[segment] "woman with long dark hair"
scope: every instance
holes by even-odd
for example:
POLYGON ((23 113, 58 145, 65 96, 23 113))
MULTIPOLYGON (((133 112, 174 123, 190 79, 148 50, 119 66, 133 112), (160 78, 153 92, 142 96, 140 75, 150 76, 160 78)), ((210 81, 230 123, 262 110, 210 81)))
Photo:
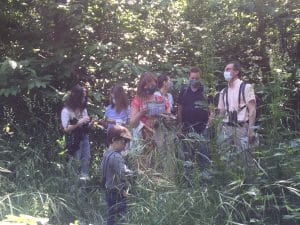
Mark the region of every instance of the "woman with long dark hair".
POLYGON ((67 144, 68 152, 71 155, 76 159, 81 161, 80 175, 80 179, 88 179, 90 159, 91 158, 90 149, 90 145, 88 135, 88 125, 90 121, 90 117, 88 115, 86 107, 87 105, 87 91, 83 86, 77 85, 72 88, 71 93, 64 106, 61 113, 61 118, 62 126, 68 138, 68 135, 73 135, 72 139, 74 139, 70 145, 67 144))
POLYGON ((126 124, 128 122, 129 112, 129 103, 127 95, 121 85, 116 85, 111 88, 110 93, 110 103, 106 108, 105 112, 105 116, 108 121, 108 129, 112 127, 112 125, 116 123, 122 125, 126 124))

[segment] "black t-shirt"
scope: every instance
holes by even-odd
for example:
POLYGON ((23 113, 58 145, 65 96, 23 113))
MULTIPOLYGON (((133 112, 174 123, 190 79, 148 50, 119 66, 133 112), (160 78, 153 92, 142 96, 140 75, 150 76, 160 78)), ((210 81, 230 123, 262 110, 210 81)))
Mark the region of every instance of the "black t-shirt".
POLYGON ((178 104, 182 106, 182 121, 184 126, 184 130, 186 131, 192 129, 196 132, 201 134, 204 130, 207 124, 209 115, 207 104, 207 100, 205 99, 203 86, 200 87, 197 91, 193 92, 189 86, 184 86, 179 93, 178 104))

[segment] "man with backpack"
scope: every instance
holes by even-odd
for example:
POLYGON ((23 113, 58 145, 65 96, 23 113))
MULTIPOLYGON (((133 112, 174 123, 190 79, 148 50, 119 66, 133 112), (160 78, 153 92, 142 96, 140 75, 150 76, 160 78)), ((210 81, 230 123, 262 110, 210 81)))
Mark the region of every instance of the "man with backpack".
POLYGON ((256 115, 256 100, 253 86, 242 81, 239 77, 241 73, 241 65, 237 62, 233 62, 226 65, 224 72, 224 78, 229 84, 220 92, 218 105, 218 109, 221 115, 224 116, 221 131, 226 140, 230 145, 234 145, 238 151, 241 151, 242 155, 243 163, 245 166, 245 171, 246 179, 251 179, 255 165, 253 158, 250 151, 249 144, 252 144, 255 140, 255 134, 254 130, 256 115))

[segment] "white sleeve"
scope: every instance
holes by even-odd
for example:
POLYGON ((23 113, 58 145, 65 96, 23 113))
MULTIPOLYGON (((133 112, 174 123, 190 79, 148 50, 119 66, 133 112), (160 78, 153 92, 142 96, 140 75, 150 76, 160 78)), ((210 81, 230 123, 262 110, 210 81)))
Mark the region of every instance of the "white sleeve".
POLYGON ((61 112, 61 121, 63 128, 67 128, 68 124, 69 124, 70 116, 69 112, 67 108, 63 108, 63 110, 61 112))
POLYGON ((82 113, 82 115, 83 117, 88 116, 87 109, 84 109, 82 113))
POLYGON ((173 109, 174 101, 172 94, 168 93, 168 99, 170 104, 170 108, 173 109))
POLYGON ((162 96, 160 92, 159 91, 155 91, 154 94, 156 96, 162 96))
POLYGON ((246 103, 249 103, 249 101, 257 99, 255 97, 255 95, 254 89, 253 85, 249 84, 247 84, 245 88, 245 97, 246 103))
POLYGON ((224 100, 223 96, 224 90, 224 88, 220 93, 219 91, 219 96, 218 107, 217 108, 221 110, 225 109, 224 100))
POLYGON ((109 108, 110 105, 106 107, 105 110, 104 116, 107 117, 108 117, 108 111, 110 107, 109 108))

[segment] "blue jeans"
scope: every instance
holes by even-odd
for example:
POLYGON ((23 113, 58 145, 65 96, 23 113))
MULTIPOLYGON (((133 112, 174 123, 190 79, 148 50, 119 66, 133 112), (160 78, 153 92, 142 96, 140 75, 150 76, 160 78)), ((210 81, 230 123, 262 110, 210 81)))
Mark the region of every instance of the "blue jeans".
POLYGON ((85 134, 80 142, 79 147, 79 149, 75 152, 74 157, 74 158, 80 161, 81 161, 80 174, 83 175, 88 175, 89 173, 89 169, 90 161, 91 157, 90 148, 89 138, 87 134, 86 135, 85 134))
POLYGON ((108 209, 107 210, 107 225, 115 225, 116 223, 116 217, 120 216, 125 214, 127 210, 127 198, 122 195, 119 191, 106 190, 106 200, 108 209))

